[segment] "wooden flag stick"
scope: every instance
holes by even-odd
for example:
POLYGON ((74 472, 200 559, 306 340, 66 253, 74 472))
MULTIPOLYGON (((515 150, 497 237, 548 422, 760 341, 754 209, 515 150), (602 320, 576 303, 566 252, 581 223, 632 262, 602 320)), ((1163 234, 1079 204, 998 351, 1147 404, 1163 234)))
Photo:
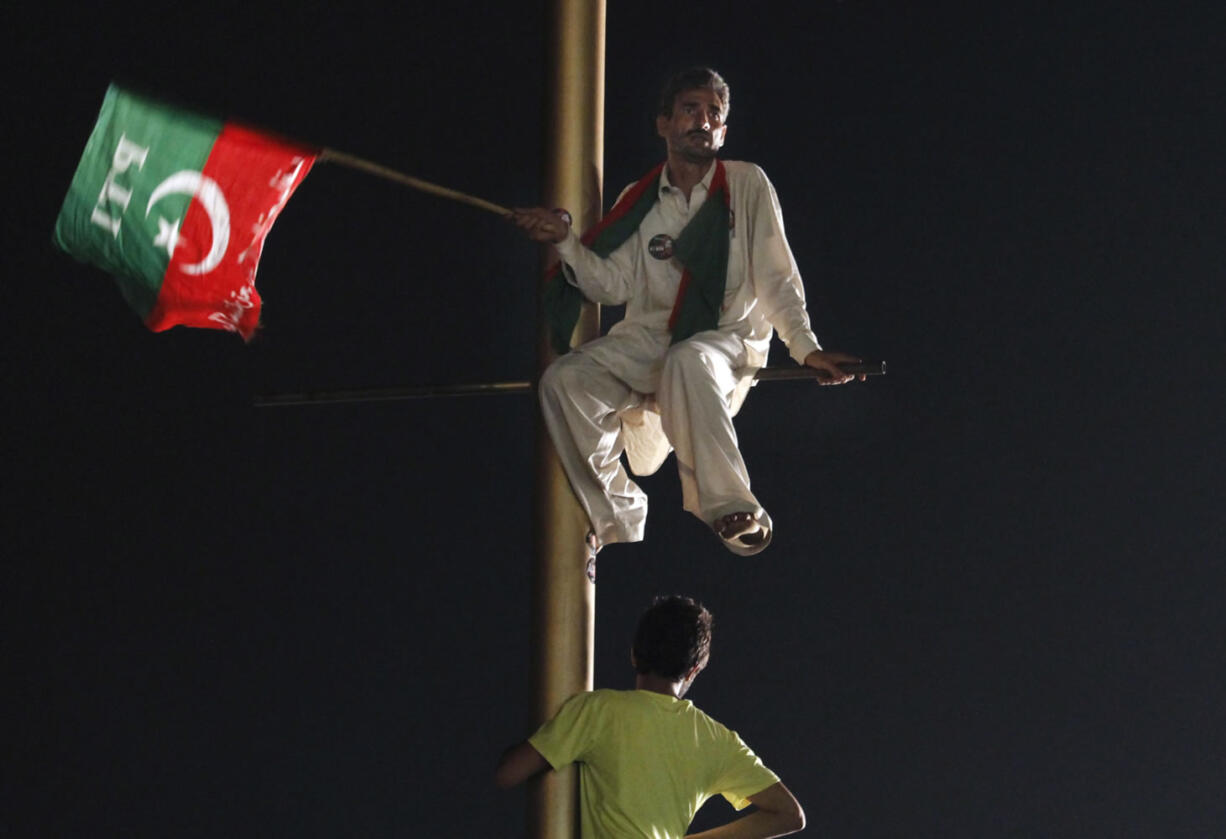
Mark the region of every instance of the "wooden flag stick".
POLYGON ((369 173, 427 193, 463 203, 503 216, 509 215, 511 210, 483 199, 411 176, 382 165, 331 149, 324 148, 317 159, 322 162, 332 162, 369 173))

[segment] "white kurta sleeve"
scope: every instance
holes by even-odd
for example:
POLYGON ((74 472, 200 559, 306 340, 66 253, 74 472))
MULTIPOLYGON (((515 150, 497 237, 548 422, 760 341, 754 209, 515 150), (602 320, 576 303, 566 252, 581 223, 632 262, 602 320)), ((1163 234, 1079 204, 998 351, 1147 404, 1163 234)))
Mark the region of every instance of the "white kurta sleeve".
POLYGON ((637 235, 633 235, 606 258, 602 258, 585 246, 572 229, 564 240, 556 245, 562 261, 563 274, 569 283, 577 288, 591 301, 606 305, 619 305, 628 301, 632 295, 638 260, 637 235))
POLYGON ((760 183, 755 184, 750 248, 755 290, 764 317, 774 328, 796 362, 802 364, 810 352, 821 348, 811 328, 806 305, 804 287, 785 235, 781 210, 774 188, 762 170, 754 166, 755 174, 760 183))

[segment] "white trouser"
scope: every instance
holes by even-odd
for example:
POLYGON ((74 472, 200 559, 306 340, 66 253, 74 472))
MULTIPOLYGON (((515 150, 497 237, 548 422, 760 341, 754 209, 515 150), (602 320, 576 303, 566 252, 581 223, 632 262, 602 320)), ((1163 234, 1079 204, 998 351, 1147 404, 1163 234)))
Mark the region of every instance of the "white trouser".
POLYGON ((730 512, 752 512, 769 527, 771 523, 750 489, 749 475, 739 451, 729 405, 738 382, 737 371, 745 367, 746 350, 740 337, 709 330, 666 349, 663 360, 644 360, 638 337, 612 334, 595 342, 600 351, 589 354, 582 348, 554 361, 540 381, 540 398, 545 421, 573 490, 587 513, 600 544, 642 540, 647 507, 647 496, 630 478, 620 458, 624 447, 619 413, 641 405, 645 397, 625 382, 656 382, 655 392, 664 431, 676 453, 685 509, 709 525, 730 512), (608 362, 622 339, 634 345, 626 355, 618 357, 618 370, 610 370, 608 362))

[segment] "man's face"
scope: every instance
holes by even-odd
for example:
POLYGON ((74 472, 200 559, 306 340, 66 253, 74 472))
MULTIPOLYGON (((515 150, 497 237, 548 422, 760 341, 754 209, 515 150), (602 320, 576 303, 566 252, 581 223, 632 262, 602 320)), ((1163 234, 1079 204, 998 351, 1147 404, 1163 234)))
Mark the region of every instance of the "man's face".
POLYGON ((658 135, 665 139, 670 153, 675 153, 687 160, 698 163, 714 158, 724 142, 726 130, 723 120, 723 107, 719 99, 711 89, 699 88, 681 92, 674 99, 672 116, 657 116, 658 135))

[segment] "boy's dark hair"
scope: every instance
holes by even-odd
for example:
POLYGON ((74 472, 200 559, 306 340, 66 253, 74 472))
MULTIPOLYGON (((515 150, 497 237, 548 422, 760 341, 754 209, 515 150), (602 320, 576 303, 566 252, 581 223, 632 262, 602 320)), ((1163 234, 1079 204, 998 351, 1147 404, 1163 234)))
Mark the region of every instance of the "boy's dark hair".
POLYGON ((696 665, 705 665, 709 656, 713 618, 710 612, 700 603, 689 597, 682 596, 656 597, 651 607, 641 616, 634 638, 633 651, 636 671, 641 674, 652 674, 672 680, 684 678, 696 665))
POLYGON ((709 89, 720 99, 724 119, 730 110, 730 90, 728 85, 719 73, 712 69, 704 67, 693 67, 675 74, 662 88, 657 106, 658 115, 671 118, 677 94, 696 89, 709 89))

